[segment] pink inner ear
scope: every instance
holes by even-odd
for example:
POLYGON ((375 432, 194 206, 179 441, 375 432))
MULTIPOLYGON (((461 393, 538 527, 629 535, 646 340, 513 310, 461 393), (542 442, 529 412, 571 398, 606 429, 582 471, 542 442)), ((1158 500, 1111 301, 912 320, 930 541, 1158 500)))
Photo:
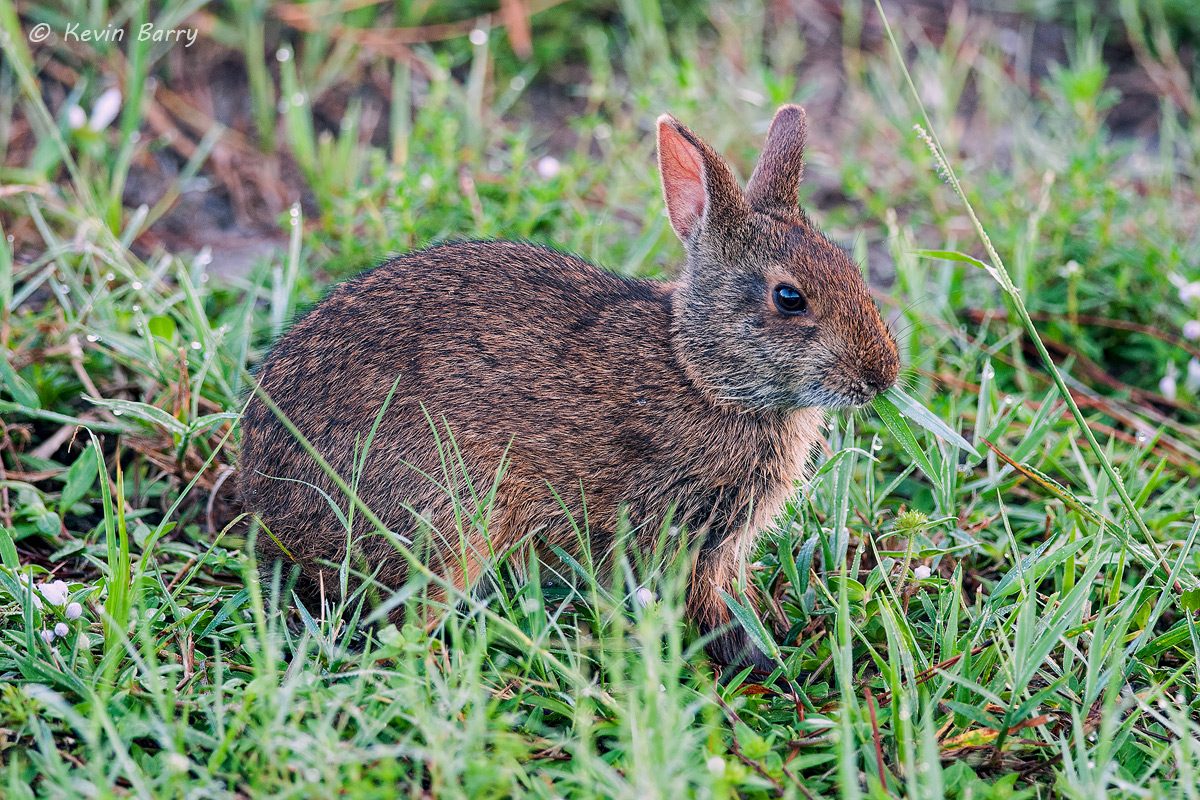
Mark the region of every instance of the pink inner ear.
POLYGON ((703 215, 706 201, 703 176, 703 163, 697 150, 668 122, 660 122, 658 142, 660 167, 665 200, 672 228, 681 239, 686 240, 703 215))

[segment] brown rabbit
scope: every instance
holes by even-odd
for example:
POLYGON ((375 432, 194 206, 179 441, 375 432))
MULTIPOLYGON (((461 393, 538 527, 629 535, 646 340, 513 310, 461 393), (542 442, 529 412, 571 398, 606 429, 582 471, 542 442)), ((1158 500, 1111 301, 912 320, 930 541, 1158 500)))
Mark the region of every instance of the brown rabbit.
MULTIPOLYGON (((527 539, 578 553, 580 528, 597 560, 612 547, 622 512, 635 530, 635 546, 652 548, 667 518, 688 532, 696 556, 687 591, 688 614, 711 639, 707 651, 721 663, 772 666, 732 620, 719 590, 731 592, 742 564, 802 478, 828 409, 859 406, 892 385, 898 372, 897 349, 856 266, 806 219, 796 203, 806 129, 803 109, 785 104, 775 115, 759 162, 744 194, 724 159, 671 116, 658 119, 658 157, 669 220, 688 252, 679 280, 669 283, 619 278, 571 255, 524 243, 489 241, 448 244, 404 255, 342 284, 277 343, 258 374, 263 389, 347 483, 357 473, 357 495, 393 532, 416 540, 422 530, 433 541, 425 561, 463 587, 473 584, 487 558, 527 539), (456 516, 454 499, 486 494, 496 484, 485 530, 456 516), (364 462, 355 468, 364 442, 398 378, 364 462)), ((243 499, 271 531, 256 540, 266 574, 278 557, 299 564, 302 598, 335 595, 348 535, 331 503, 348 510, 349 501, 257 396, 245 411, 239 483, 243 499)), ((400 587, 406 579, 406 560, 358 516, 354 552, 386 587, 400 587)))

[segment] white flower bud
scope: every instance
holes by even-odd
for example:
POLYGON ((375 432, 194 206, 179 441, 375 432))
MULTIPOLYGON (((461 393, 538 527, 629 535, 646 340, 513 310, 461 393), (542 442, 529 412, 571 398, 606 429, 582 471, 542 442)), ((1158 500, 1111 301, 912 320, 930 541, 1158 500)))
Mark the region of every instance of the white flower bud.
POLYGON ((1194 393, 1200 390, 1200 360, 1194 357, 1188 361, 1185 385, 1189 391, 1194 393))
POLYGON ((88 126, 92 131, 98 132, 108 127, 116 118, 121 110, 122 96, 120 90, 114 87, 101 94, 93 107, 91 116, 88 126))
MULTIPOLYGON (((34 587, 35 595, 40 594, 43 600, 55 606, 61 606, 65 604, 69 595, 69 588, 65 581, 60 580, 56 580, 50 583, 41 583, 34 587)), ((35 604, 41 609, 41 604, 35 600, 35 604)))
POLYGON ((54 629, 54 634, 59 637, 66 637, 69 632, 69 626, 64 622, 58 622, 54 629))
POLYGON ((543 178, 550 179, 558 175, 561 170, 561 164, 554 156, 545 156, 538 161, 536 165, 536 172, 543 178))
POLYGON ((77 602, 71 602, 66 606, 65 615, 68 620, 74 620, 79 618, 82 614, 83 609, 81 604, 77 602))
POLYGON ((43 629, 40 633, 41 638, 48 644, 52 643, 55 637, 55 631, 48 629, 43 629))
POLYGON ((1174 400, 1177 395, 1177 383, 1175 375, 1168 373, 1161 378, 1159 384, 1160 393, 1169 400, 1174 400))
POLYGON ((67 109, 67 121, 69 129, 73 130, 77 130, 84 127, 87 123, 88 118, 86 113, 79 105, 73 105, 67 109))

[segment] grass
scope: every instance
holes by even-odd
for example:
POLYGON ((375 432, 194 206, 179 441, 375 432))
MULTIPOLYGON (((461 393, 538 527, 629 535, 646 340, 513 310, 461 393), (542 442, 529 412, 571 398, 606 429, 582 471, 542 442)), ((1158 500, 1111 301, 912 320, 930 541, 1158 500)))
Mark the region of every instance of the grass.
MULTIPOLYGON (((529 58, 520 57, 520 24, 488 16, 432 42, 433 26, 491 13, 491 6, 371 6, 344 13, 347 28, 332 36, 311 22, 316 9, 251 3, 13 4, 0 0, 4 55, 0 70, 0 279, 3 437, 0 441, 0 792, 6 797, 182 796, 909 797, 1196 797, 1200 779, 1196 610, 1200 609, 1199 352, 1186 324, 1200 317, 1196 184, 1200 147, 1193 32, 1172 3, 1123 4, 1108 18, 1085 5, 1057 20, 1065 53, 1042 72, 972 18, 954 14, 938 38, 889 9, 889 30, 870 4, 844 4, 838 46, 823 44, 822 29, 755 3, 560 5, 530 17, 529 58), (522 237, 552 243, 627 274, 667 278, 683 256, 666 223, 652 163, 652 119, 669 109, 748 173, 775 105, 805 100, 812 118, 804 205, 868 269, 904 352, 906 391, 977 450, 973 456, 883 407, 832 420, 829 445, 747 576, 771 601, 756 612, 792 692, 714 671, 681 614, 684 553, 628 554, 612 579, 599 582, 585 564, 525 565, 558 581, 521 581, 497 564, 493 596, 467 600, 437 631, 385 627, 365 636, 332 607, 292 611, 286 575, 261 583, 246 539, 260 534, 231 501, 238 418, 254 365, 290 319, 334 282, 389 254, 458 236, 522 237), (220 230, 200 244, 170 238, 172 212, 219 184, 241 220, 275 245, 245 270, 226 270, 220 230), (201 51, 137 43, 29 46, 33 24, 139 19, 203 26, 201 51), (1154 87, 1152 131, 1115 132, 1114 52, 1127 46, 1154 87), (221 57, 246 66, 238 112, 217 127, 188 79, 221 57), (71 127, 71 105, 90 113, 110 85, 123 89, 111 126, 71 127), (31 586, 59 579, 69 596, 35 602, 31 586), (132 203, 151 169, 162 174, 153 197, 132 203), (377 41, 356 31, 409 30, 377 41)), ((395 601, 420 607, 426 580, 395 601)))

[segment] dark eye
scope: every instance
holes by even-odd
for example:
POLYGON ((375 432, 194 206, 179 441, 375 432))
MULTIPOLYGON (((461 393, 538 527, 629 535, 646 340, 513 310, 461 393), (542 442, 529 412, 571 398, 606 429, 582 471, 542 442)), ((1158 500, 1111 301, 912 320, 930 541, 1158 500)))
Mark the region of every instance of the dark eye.
POLYGON ((773 298, 775 306, 783 315, 800 315, 808 312, 808 302, 802 293, 794 287, 786 284, 780 284, 773 289, 773 298))

